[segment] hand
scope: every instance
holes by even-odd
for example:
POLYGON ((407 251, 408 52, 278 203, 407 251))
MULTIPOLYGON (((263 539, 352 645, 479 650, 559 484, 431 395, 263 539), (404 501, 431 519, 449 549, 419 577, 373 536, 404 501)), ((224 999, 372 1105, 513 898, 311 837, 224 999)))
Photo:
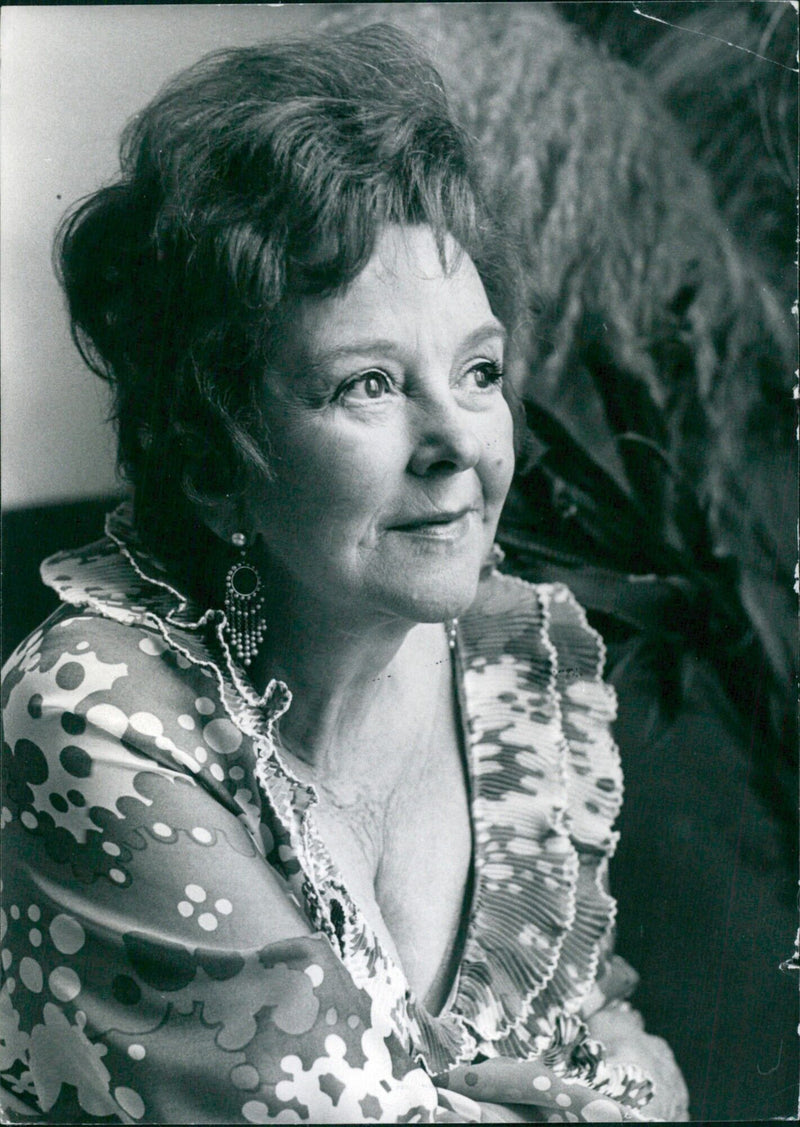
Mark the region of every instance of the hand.
POLYGON ((689 1120, 689 1096, 687 1088, 669 1045, 662 1038, 645 1033, 642 1016, 626 1002, 613 1002, 587 1018, 586 1023, 592 1036, 603 1044, 607 1051, 606 1058, 609 1064, 637 1064, 654 1079, 654 1097, 644 1110, 646 1117, 663 1122, 685 1122, 689 1120))
POLYGON ((446 1092, 440 1092, 436 1119, 436 1123, 525 1123, 532 1122, 530 1114, 532 1109, 523 1107, 514 1108, 493 1102, 477 1101, 449 1088, 446 1092))
POLYGON ((564 1081, 539 1060, 521 1060, 498 1057, 477 1064, 459 1065, 434 1079, 441 1091, 440 1100, 445 1103, 450 1102, 453 1110, 460 1114, 459 1097, 466 1097, 472 1109, 472 1118, 464 1117, 465 1122, 548 1122, 557 1114, 565 1122, 607 1122, 640 1121, 646 1117, 579 1082, 564 1081), (477 1119, 476 1104, 481 1117, 477 1119))

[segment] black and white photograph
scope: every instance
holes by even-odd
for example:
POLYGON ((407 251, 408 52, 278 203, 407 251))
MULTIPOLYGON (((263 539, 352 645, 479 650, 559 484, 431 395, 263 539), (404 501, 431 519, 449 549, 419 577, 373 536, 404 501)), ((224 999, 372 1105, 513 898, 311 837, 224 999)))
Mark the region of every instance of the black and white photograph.
POLYGON ((798 3, 794 0, 575 0, 569 2, 4 5, 0 17, 3 740, 0 803, 0 1123, 10 1124, 698 1123, 796 1121, 800 1109, 798 855, 798 3))

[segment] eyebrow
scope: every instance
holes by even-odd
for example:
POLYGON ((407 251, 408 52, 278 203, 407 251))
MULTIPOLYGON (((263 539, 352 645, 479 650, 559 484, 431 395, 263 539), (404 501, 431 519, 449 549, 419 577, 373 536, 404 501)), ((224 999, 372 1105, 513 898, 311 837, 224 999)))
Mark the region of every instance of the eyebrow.
MULTIPOLYGON (((314 356, 309 367, 317 371, 334 361, 348 356, 378 352, 398 357, 404 350, 391 338, 366 338, 351 342, 345 345, 324 350, 314 356)), ((504 347, 509 333, 499 321, 493 319, 471 331, 459 344, 458 351, 465 351, 491 338, 499 338, 504 347)))

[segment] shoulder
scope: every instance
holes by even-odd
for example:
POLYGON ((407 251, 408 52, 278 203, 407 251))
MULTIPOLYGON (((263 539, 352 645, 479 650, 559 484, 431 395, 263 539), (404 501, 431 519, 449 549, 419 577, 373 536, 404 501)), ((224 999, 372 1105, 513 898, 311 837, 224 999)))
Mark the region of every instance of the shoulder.
MULTIPOLYGON (((95 722, 115 712, 132 718, 149 712, 155 716, 191 708, 199 696, 216 697, 215 680, 168 645, 156 630, 141 624, 126 624, 82 608, 63 606, 15 650, 3 670, 3 705, 6 722, 13 728, 26 718, 38 720, 46 713, 65 715, 82 716, 85 724, 88 713, 95 722)), ((159 727, 154 720, 149 727, 159 727)))
MULTIPOLYGON (((77 794, 68 818, 82 822, 81 834, 92 831, 94 807, 117 811, 120 801, 155 802, 158 794, 170 806, 207 800, 227 808, 235 816, 251 813, 234 799, 240 784, 229 776, 233 752, 244 753, 244 738, 226 713, 215 678, 167 645, 156 630, 139 625, 126 625, 84 609, 63 606, 16 650, 5 667, 2 694, 4 717, 3 774, 10 791, 36 820, 57 810, 77 794)), ((154 816, 152 820, 169 824, 169 818, 154 816)))
MULTIPOLYGON (((297 910, 287 906, 287 889, 271 860, 277 844, 252 775, 254 757, 248 740, 227 715, 213 675, 186 660, 154 631, 65 606, 18 648, 6 667, 3 689, 5 724, 2 769, 8 855, 24 857, 31 872, 48 875, 55 881, 108 879, 107 895, 123 894, 134 881, 137 895, 124 897, 144 913, 155 888, 169 888, 174 913, 181 887, 213 880, 219 899, 234 886, 258 887, 269 918, 267 924, 241 917, 265 940, 298 933, 297 910)), ((152 925, 156 930, 165 905, 159 901, 152 925)))

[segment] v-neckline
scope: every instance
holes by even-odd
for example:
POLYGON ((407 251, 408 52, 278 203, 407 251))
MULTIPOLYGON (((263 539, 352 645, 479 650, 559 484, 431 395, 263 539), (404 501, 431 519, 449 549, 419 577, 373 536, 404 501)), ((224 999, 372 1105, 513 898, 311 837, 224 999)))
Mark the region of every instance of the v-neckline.
MULTIPOLYGON (((466 793, 471 845, 455 945, 451 944, 433 977, 425 998, 420 997, 409 982, 399 954, 395 955, 380 938, 357 897, 353 895, 330 851, 326 838, 319 828, 314 812, 315 801, 304 811, 304 819, 309 825, 314 842, 316 866, 327 872, 329 882, 346 895, 351 916, 356 919, 359 930, 369 933, 370 941, 385 963, 393 969, 392 978, 398 977, 403 983, 410 1002, 424 1010, 432 1019, 444 1018, 454 1011, 458 999, 463 959, 473 927, 477 905, 478 877, 478 836, 476 832, 476 788, 468 709, 463 683, 463 664, 459 629, 456 620, 449 633, 448 646, 452 690, 449 695, 454 711, 454 722, 466 793), (445 961, 455 963, 446 991, 442 991, 445 1000, 438 1010, 430 1009, 426 1003, 432 987, 436 984, 445 961)), ((296 777, 292 767, 285 760, 283 754, 276 745, 274 749, 283 770, 290 779, 296 777)), ((313 874, 300 861, 305 875, 312 887, 316 884, 313 874)), ((316 799, 317 791, 313 783, 301 783, 316 799)))
POLYGON ((477 906, 477 854, 479 847, 475 816, 475 803, 476 789, 466 696, 464 692, 461 642, 458 621, 454 620, 448 636, 452 691, 450 695, 454 714, 455 726, 466 794, 471 844, 470 853, 455 944, 449 949, 432 980, 431 987, 438 982, 444 963, 453 968, 448 987, 443 993, 444 1001, 438 1009, 429 1008, 430 987, 424 998, 415 998, 433 1018, 441 1018, 451 1013, 458 999, 463 959, 471 932, 477 906))
POLYGON ((455 618, 448 632, 448 651, 450 651, 451 691, 450 696, 466 795, 466 805, 470 826, 470 860, 467 868, 455 940, 437 968, 423 1000, 415 995, 417 1000, 433 1018, 442 1018, 453 1010, 461 985, 461 969, 477 906, 478 870, 477 855, 479 846, 478 835, 475 831, 475 784, 468 711, 463 682, 463 670, 459 624, 455 618), (441 977, 445 963, 452 973, 444 978, 448 984, 446 990, 438 992, 444 994, 444 1002, 437 1009, 427 1005, 430 993, 441 977))
MULTIPOLYGON (((286 684, 272 681, 259 696, 237 669, 224 637, 224 614, 191 605, 152 558, 140 554, 123 509, 107 521, 108 539, 51 557, 42 564, 42 578, 66 603, 123 623, 155 630, 178 655, 180 669, 195 665, 214 679, 225 714, 252 744, 252 786, 263 798, 262 816, 276 831, 268 860, 287 881, 287 891, 338 953, 355 986, 366 991, 414 1057, 432 1071, 472 1058, 481 1045, 509 1055, 529 1056, 564 1038, 570 1029, 552 1025, 552 1013, 572 1015, 593 980, 614 920, 614 903, 603 886, 604 869, 614 850, 622 785, 619 757, 609 731, 614 715, 614 694, 601 683, 605 647, 567 588, 557 584, 535 584, 495 571, 486 574, 475 603, 461 621, 451 662, 464 750, 472 840, 471 889, 465 888, 461 948, 447 1000, 437 1014, 430 1013, 409 987, 400 963, 382 943, 340 877, 312 820, 317 794, 293 774, 274 745, 275 726, 292 701, 286 684)), ((253 828, 256 849, 266 843, 253 828)))
POLYGON ((600 869, 615 845, 610 823, 620 793, 617 752, 604 726, 614 710, 598 679, 603 646, 567 590, 497 574, 460 622, 451 658, 467 770, 469 815, 473 846, 460 953, 444 1006, 433 1014, 409 983, 400 959, 374 931, 358 900, 354 899, 314 822, 315 792, 287 771, 276 748, 264 747, 262 782, 270 794, 270 778, 276 781, 277 814, 285 819, 299 872, 293 887, 312 919, 339 953, 355 984, 387 1008, 398 1033, 428 1070, 471 1059, 482 1044, 501 1045, 514 1056, 538 1052, 568 1031, 552 1026, 552 1015, 582 997, 590 987, 614 913, 614 903, 599 883, 600 869), (588 835, 581 863, 569 811, 571 787, 581 806, 574 812, 579 833, 588 835), (554 621, 566 653, 563 667, 549 629, 554 621), (575 743, 565 736, 564 721, 569 723, 575 743))

